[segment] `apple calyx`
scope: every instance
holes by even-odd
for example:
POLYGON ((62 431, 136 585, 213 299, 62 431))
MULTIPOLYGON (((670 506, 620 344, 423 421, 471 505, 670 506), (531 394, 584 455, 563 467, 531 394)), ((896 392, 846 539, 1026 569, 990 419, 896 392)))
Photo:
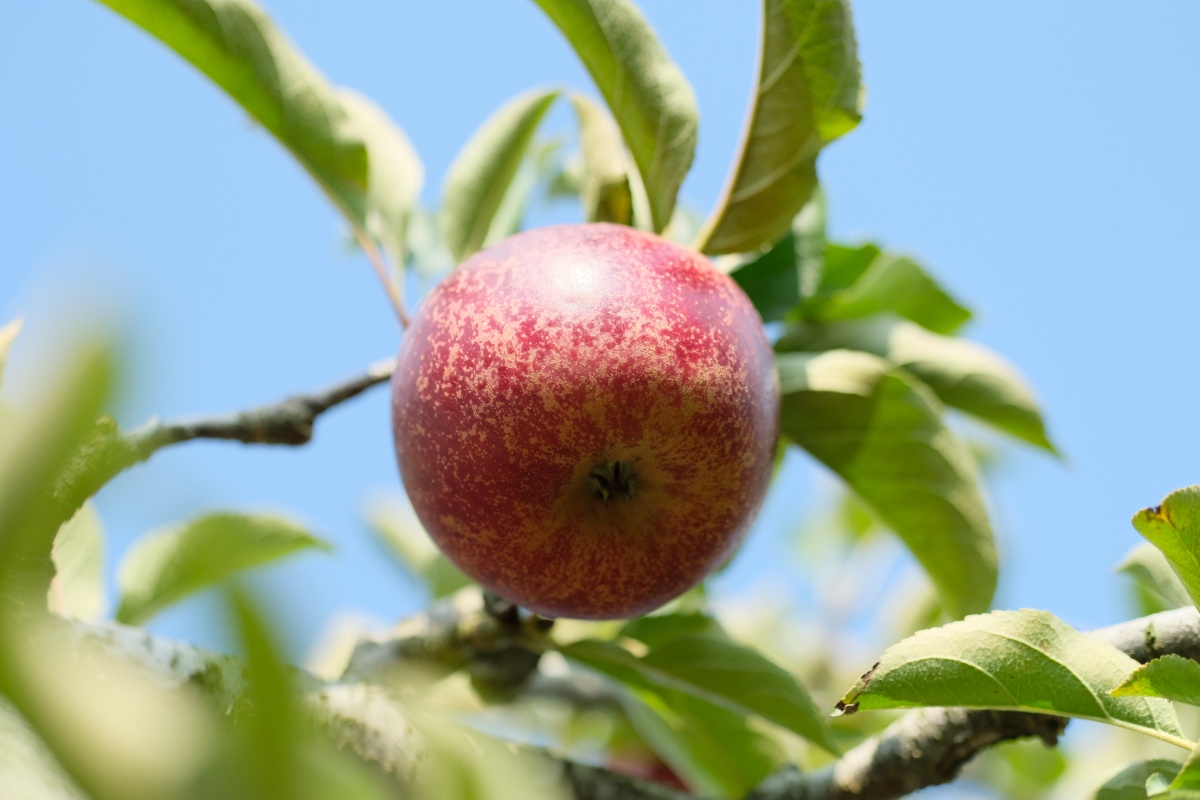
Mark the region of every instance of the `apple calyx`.
POLYGON ((629 464, 620 460, 613 460, 601 464, 588 473, 588 491, 606 506, 612 500, 625 500, 632 499, 638 483, 638 477, 629 464))

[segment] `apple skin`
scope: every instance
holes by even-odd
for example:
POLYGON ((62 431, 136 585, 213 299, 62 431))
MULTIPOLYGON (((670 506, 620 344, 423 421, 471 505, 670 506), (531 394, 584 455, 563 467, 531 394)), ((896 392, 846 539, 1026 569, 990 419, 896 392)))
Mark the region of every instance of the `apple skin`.
POLYGON ((743 538, 766 493, 778 435, 779 385, 760 317, 739 287, 702 255, 649 233, 613 224, 572 224, 524 231, 470 258, 429 294, 403 337, 392 382, 393 426, 401 478, 421 522, 442 552, 466 574, 504 598, 545 616, 590 619, 626 618, 646 613, 690 589, 729 557, 743 538))

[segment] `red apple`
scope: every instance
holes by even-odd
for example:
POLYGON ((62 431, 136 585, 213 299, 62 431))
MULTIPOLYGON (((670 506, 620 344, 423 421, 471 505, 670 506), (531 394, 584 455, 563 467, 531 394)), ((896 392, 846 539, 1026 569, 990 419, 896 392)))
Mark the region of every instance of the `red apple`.
POLYGON ((766 490, 777 438, 779 391, 770 348, 757 313, 736 284, 697 252, 619 224, 578 224, 547 227, 521 233, 472 257, 435 288, 419 309, 402 342, 392 383, 394 432, 401 477, 418 516, 441 551, 467 574, 498 595, 545 616, 595 619, 624 618, 648 612, 691 588, 731 555, 752 522, 766 490))

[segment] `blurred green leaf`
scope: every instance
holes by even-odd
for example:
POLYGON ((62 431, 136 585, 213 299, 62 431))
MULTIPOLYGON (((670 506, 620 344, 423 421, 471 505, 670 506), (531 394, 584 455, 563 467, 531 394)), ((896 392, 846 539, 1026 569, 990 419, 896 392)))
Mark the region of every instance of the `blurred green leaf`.
POLYGON ((744 715, 696 698, 680 691, 658 688, 652 691, 634 689, 622 705, 631 723, 648 746, 679 776, 698 793, 723 797, 743 797, 784 762, 782 750, 774 741, 753 729, 744 715))
POLYGON ((484 241, 484 246, 503 240, 522 229, 525 215, 537 189, 546 184, 555 172, 554 166, 562 146, 561 139, 552 139, 545 141, 536 141, 530 146, 496 212, 484 241))
POLYGON ((457 155, 446 175, 443 188, 443 203, 440 214, 440 225, 444 240, 451 253, 460 262, 488 244, 494 220, 533 140, 538 126, 550 106, 560 93, 558 89, 543 89, 527 91, 506 102, 485 121, 457 155))
POLYGON ((535 0, 541 8, 563 33, 593 78, 613 114, 636 165, 647 197, 654 231, 662 231, 670 221, 678 192, 693 160, 699 120, 694 93, 678 66, 670 59, 647 20, 631 0, 535 0))
MULTIPOLYGON (((45 596, 53 576, 52 547, 63 520, 54 490, 55 484, 69 463, 80 472, 92 468, 78 456, 81 445, 91 433, 111 385, 113 367, 110 356, 101 345, 82 352, 59 381, 25 412, 20 425, 5 426, 0 441, 0 594, 45 608, 45 596)), ((7 602, 0 596, 0 610, 7 602)))
POLYGON ((824 714, 820 713, 801 684, 789 673, 754 650, 731 640, 714 620, 699 614, 677 614, 642 618, 625 626, 618 642, 586 640, 559 647, 565 656, 643 692, 676 691, 740 714, 753 714, 792 732, 832 752, 837 752, 824 714))
POLYGON ((1170 654, 1139 666, 1118 686, 1110 693, 1115 697, 1132 697, 1136 696, 1159 697, 1200 707, 1200 664, 1187 658, 1170 654))
POLYGON ((1131 549, 1117 567, 1117 571, 1130 575, 1140 586, 1153 593, 1159 601, 1160 610, 1183 607, 1192 604, 1186 589, 1162 552, 1149 542, 1142 542, 1131 549))
POLYGON ((816 157, 824 146, 853 129, 861 118, 863 98, 860 67, 848 0, 764 0, 759 74, 746 131, 727 186, 695 245, 706 254, 755 251, 780 239, 817 185, 816 157))
POLYGON ((1109 695, 1139 664, 1109 644, 1081 633, 1044 611, 1025 610, 992 612, 921 632, 887 649, 877 664, 839 701, 838 708, 848 713, 858 710, 947 706, 1017 710, 1095 720, 1137 731, 1182 747, 1193 746, 1183 735, 1171 703, 1157 698, 1116 698, 1109 695))
POLYGON ((1200 606, 1200 486, 1194 485, 1174 491, 1158 506, 1141 510, 1133 518, 1132 523, 1139 533, 1162 552, 1181 581, 1193 603, 1200 606))
POLYGON ((825 246, 826 208, 823 195, 818 186, 807 205, 794 218, 791 228, 780 241, 759 257, 743 264, 731 272, 731 276, 746 293, 765 322, 783 320, 817 290, 821 279, 825 246))
POLYGON ((51 610, 62 616, 86 620, 98 619, 105 614, 107 601, 104 577, 104 533, 102 523, 92 503, 84 504, 69 521, 61 526, 54 540, 51 556, 55 569, 55 575, 51 583, 49 601, 51 610))
POLYGON ((406 219, 424 180, 422 166, 406 136, 377 106, 358 94, 333 87, 252 0, 99 0, 157 38, 215 82, 284 145, 317 182, 357 230, 384 243, 396 264, 403 264, 406 219))
POLYGON ((932 331, 947 335, 955 333, 971 316, 971 312, 943 289, 919 264, 907 257, 885 252, 875 245, 868 244, 857 247, 829 244, 825 249, 824 271, 819 291, 802 307, 801 318, 808 321, 825 321, 860 318, 888 312, 907 318, 932 331))
POLYGON ((628 225, 633 223, 633 203, 624 143, 614 122, 606 110, 585 95, 572 92, 571 101, 579 122, 582 163, 579 191, 587 222, 609 222, 628 225))
POLYGON ((1182 767, 1179 762, 1166 759, 1153 759, 1134 763, 1123 769, 1107 781, 1091 796, 1091 800, 1148 800, 1147 781, 1155 775, 1163 776, 1167 780, 1172 780, 1182 767))
POLYGON ((1197 746, 1192 752, 1165 792, 1152 796, 1166 800, 1197 800, 1200 796, 1200 746, 1197 746))
POLYGON ((566 800, 571 796, 561 778, 561 766, 532 752, 518 750, 511 745, 428 713, 421 713, 411 708, 406 716, 419 731, 426 749, 422 755, 421 768, 414 786, 413 800, 566 800))
POLYGON ((23 324, 23 320, 18 318, 11 321, 0 328, 0 385, 2 385, 2 381, 9 351, 12 345, 20 331, 23 324))
POLYGON ((910 372, 932 389, 944 403, 961 410, 1021 440, 1055 453, 1055 448, 1047 437, 1043 421, 1031 388, 1012 366, 993 352, 972 342, 935 334, 911 322, 885 317, 860 321, 823 324, 802 324, 790 327, 776 344, 777 350, 818 352, 836 349, 860 350, 882 357, 910 372))
POLYGON ((230 609, 233 625, 244 652, 249 676, 248 697, 254 709, 246 721, 248 778, 255 790, 254 796, 266 798, 295 798, 301 796, 299 744, 303 734, 296 687, 264 618, 243 593, 235 590, 229 594, 230 609))
POLYGON ((377 537, 411 574, 426 583, 434 600, 450 595, 467 586, 473 582, 446 558, 434 544, 410 510, 406 513, 389 505, 380 505, 369 510, 366 517, 368 524, 377 537))
POLYGON ((844 479, 849 486, 878 513, 882 520, 902 539, 933 580, 952 615, 958 616, 987 609, 994 593, 998 569, 994 541, 974 464, 965 445, 942 423, 942 406, 931 392, 904 371, 875 356, 858 352, 835 350, 820 354, 783 353, 776 357, 782 392, 781 427, 784 434, 844 479))
POLYGON ((295 552, 308 549, 331 550, 330 546, 291 522, 270 516, 229 513, 209 513, 191 521, 145 537, 133 546, 123 559, 117 576, 121 596, 116 619, 127 624, 141 624, 162 609, 193 593, 217 584, 236 572, 270 562, 295 552))

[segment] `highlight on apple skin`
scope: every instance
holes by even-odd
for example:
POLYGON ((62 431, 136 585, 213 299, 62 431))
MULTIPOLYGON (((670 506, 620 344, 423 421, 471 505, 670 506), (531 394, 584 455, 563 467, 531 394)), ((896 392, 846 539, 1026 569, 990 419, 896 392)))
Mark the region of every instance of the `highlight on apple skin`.
POLYGON ((697 584, 733 554, 756 514, 767 488, 778 434, 779 386, 761 319, 739 287, 702 255, 657 236, 620 225, 595 223, 551 226, 523 232, 471 257, 428 295, 404 336, 392 382, 393 428, 401 476, 417 515, 441 551, 466 574, 504 598, 545 616, 590 619, 626 618, 649 612, 697 584))

